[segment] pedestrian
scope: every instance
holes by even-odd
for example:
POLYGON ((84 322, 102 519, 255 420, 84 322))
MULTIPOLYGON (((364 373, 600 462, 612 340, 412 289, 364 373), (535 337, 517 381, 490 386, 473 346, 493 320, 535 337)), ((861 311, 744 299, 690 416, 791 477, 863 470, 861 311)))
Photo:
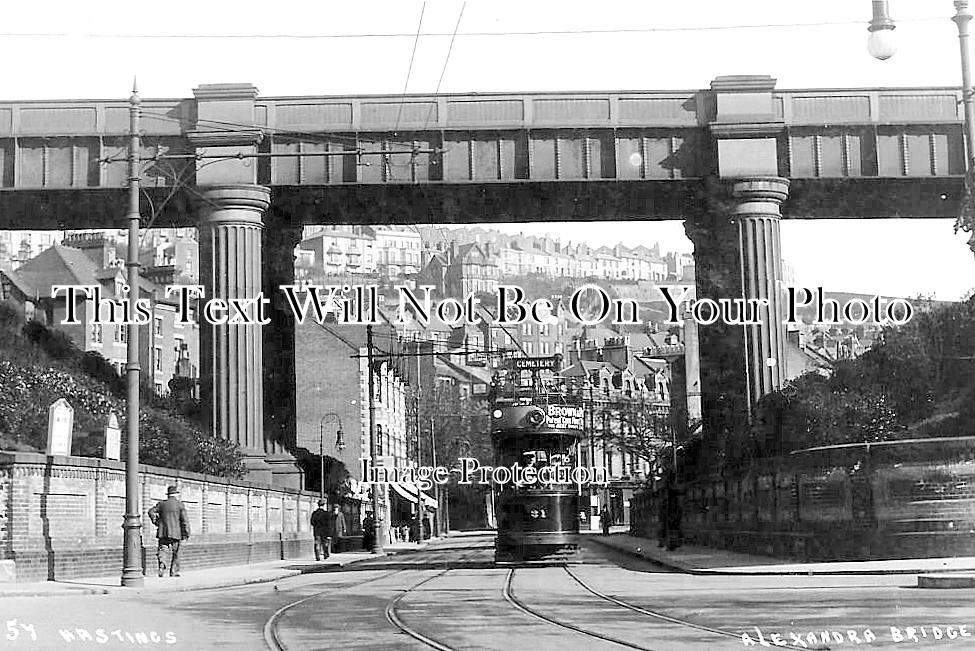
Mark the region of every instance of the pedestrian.
POLYGON ((168 566, 170 577, 180 577, 179 553, 181 541, 186 540, 190 537, 190 529, 185 508, 179 498, 179 489, 175 486, 168 486, 167 491, 167 499, 159 502, 148 511, 148 517, 157 528, 157 535, 158 543, 157 548, 158 576, 163 577, 168 566), (167 566, 167 556, 169 561, 167 566))
POLYGON ((409 524, 409 530, 410 542, 414 542, 418 543, 422 542, 420 524, 419 520, 416 514, 411 516, 409 524))
POLYGON ((328 514, 325 508, 326 500, 318 499, 318 508, 312 513, 310 521, 312 527, 314 539, 314 549, 316 561, 322 560, 322 555, 327 559, 328 555, 326 539, 328 535, 327 530, 328 514))
POLYGON ((340 537, 345 535, 346 529, 345 521, 339 504, 333 504, 331 513, 326 514, 325 533, 326 536, 325 541, 326 548, 325 559, 331 555, 333 548, 333 544, 337 547, 340 537))
POLYGON ((602 527, 602 534, 608 536, 610 532, 611 517, 611 513, 605 504, 600 512, 600 519, 602 527))
POLYGON ((374 545, 375 537, 375 521, 372 512, 370 511, 366 513, 362 523, 363 533, 362 543, 364 550, 371 551, 374 545))
POLYGON ((682 545, 682 509, 681 509, 679 492, 676 486, 672 486, 667 488, 667 520, 666 525, 668 534, 667 541, 667 550, 674 550, 682 545))
POLYGON ((669 537, 668 524, 669 505, 668 504, 668 493, 666 489, 661 489, 657 491, 658 521, 658 547, 662 548, 666 546, 669 537))

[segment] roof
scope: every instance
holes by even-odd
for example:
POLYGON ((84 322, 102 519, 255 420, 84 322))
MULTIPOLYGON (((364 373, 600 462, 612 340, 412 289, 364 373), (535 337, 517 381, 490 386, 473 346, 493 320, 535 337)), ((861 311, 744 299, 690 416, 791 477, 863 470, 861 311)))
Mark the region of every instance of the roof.
POLYGON ((587 377, 594 373, 604 368, 615 372, 619 370, 610 363, 606 362, 583 360, 578 360, 577 362, 562 370, 560 374, 565 377, 587 377))
POLYGON ((642 366, 647 370, 656 372, 664 370, 668 367, 668 363, 664 360, 656 358, 647 357, 639 355, 634 355, 634 362, 642 366))
POLYGON ((493 372, 489 369, 478 367, 470 367, 453 363, 447 357, 437 355, 435 365, 438 369, 442 367, 449 372, 449 375, 466 383, 474 382, 482 384, 490 384, 492 378, 493 372))
POLYGON ((38 292, 18 275, 17 272, 10 269, 0 268, 0 275, 6 276, 16 288, 27 297, 33 298, 39 296, 38 292))
POLYGON ((36 289, 39 296, 50 297, 50 287, 54 285, 92 285, 96 283, 98 268, 83 250, 59 245, 54 245, 19 267, 18 273, 27 284, 36 289))

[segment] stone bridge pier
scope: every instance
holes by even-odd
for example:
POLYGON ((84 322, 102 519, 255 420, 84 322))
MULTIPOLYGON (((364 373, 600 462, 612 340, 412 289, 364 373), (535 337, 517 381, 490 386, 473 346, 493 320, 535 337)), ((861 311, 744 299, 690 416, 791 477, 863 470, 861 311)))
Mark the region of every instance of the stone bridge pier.
POLYGON ((694 245, 697 298, 763 300, 768 306, 748 316, 759 323, 743 324, 714 323, 698 327, 703 416, 709 447, 718 448, 749 423, 751 409, 762 396, 781 388, 787 376, 786 340, 780 228, 781 206, 789 196, 790 180, 783 177, 788 164, 779 151, 784 122, 776 112, 773 97, 774 80, 766 77, 728 77, 713 81, 716 109, 709 130, 714 142, 712 175, 705 180, 699 196, 687 199, 685 230, 694 245))
MULTIPOLYGON (((270 204, 270 188, 257 184, 256 159, 223 159, 204 159, 198 162, 197 183, 194 193, 199 232, 201 281, 206 299, 253 299, 262 294, 271 303, 263 312, 270 324, 212 324, 201 316, 201 398, 210 411, 211 430, 215 436, 238 443, 243 451, 249 479, 294 488, 302 488, 302 474, 288 450, 295 443, 285 439, 293 429, 294 399, 294 326, 278 301, 278 285, 293 282, 293 249, 300 238, 301 228, 274 222, 271 236, 266 229, 270 204)), ((215 154, 249 150, 254 154, 261 137, 260 131, 207 130, 206 124, 251 121, 256 90, 250 85, 223 85, 199 87, 195 92, 199 108, 199 127, 187 135, 199 153, 215 154)), ((248 303, 248 314, 256 319, 258 312, 255 302, 248 303)), ((216 317, 235 315, 233 309, 216 317)))

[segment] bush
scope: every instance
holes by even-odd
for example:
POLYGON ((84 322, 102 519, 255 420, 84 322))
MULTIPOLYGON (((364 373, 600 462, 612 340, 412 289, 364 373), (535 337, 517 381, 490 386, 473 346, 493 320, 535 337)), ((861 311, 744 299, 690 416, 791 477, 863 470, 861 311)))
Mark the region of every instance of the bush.
POLYGON ((106 385, 110 392, 115 395, 121 397, 125 395, 126 387, 124 378, 120 377, 113 366, 97 351, 87 351, 81 354, 79 364, 80 369, 90 377, 106 385))
MULTIPOLYGON (((87 456, 103 456, 105 440, 100 436, 111 412, 117 415, 124 432, 126 404, 119 394, 104 382, 64 367, 38 365, 12 359, 4 346, 0 351, 0 438, 2 449, 32 449, 43 452, 47 444, 47 419, 49 405, 61 397, 67 400, 74 409, 75 452, 87 456)), ((237 443, 214 438, 183 418, 146 406, 140 413, 139 455, 142 463, 224 477, 241 478, 247 473, 237 443)), ((52 336, 41 323, 27 325, 33 340, 47 342, 55 352, 64 353, 68 350, 60 336, 52 336)), ((97 354, 80 355, 75 347, 75 354, 82 358, 77 367, 83 366, 99 374, 106 374, 111 367, 97 354)), ((11 313, 0 310, 0 322, 11 313)), ((122 381, 112 372, 114 383, 118 386, 122 381)))
POLYGON ((68 335, 63 332, 49 328, 36 321, 31 321, 24 328, 24 333, 28 340, 37 345, 52 359, 61 360, 76 360, 80 358, 81 352, 68 335))

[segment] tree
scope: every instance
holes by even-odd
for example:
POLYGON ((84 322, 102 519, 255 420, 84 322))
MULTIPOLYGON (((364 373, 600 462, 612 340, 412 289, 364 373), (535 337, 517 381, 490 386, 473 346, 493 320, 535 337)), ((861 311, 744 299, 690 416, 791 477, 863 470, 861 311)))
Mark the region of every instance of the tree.
POLYGON ((668 456, 672 455, 676 441, 674 423, 669 407, 658 405, 636 398, 621 398, 592 405, 595 424, 594 439, 621 451, 631 459, 630 468, 634 467, 632 459, 641 459, 652 465, 665 463, 668 456))

